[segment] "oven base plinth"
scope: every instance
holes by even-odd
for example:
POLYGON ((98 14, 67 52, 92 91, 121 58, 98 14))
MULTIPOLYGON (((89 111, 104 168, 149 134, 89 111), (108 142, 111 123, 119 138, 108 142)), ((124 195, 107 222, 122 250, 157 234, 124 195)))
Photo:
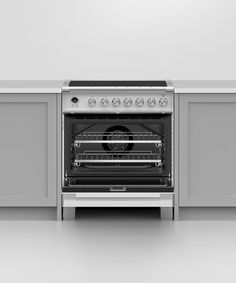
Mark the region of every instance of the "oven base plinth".
POLYGON ((63 219, 66 220, 75 220, 75 211, 76 207, 155 207, 160 208, 162 220, 173 220, 174 194, 172 193, 121 193, 112 193, 62 193, 63 219))
MULTIPOLYGON (((126 193, 118 192, 120 193, 114 192, 108 193, 62 193, 62 201, 63 211, 65 208, 86 207, 153 207, 170 208, 172 211, 174 204, 174 193, 132 193, 124 192, 126 193)), ((164 209, 162 213, 164 218, 166 214, 167 215, 171 213, 164 209)))

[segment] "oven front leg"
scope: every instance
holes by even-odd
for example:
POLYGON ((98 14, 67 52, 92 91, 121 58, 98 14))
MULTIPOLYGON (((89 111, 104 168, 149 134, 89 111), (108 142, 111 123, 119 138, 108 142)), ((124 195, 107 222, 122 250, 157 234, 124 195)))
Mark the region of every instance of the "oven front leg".
POLYGON ((63 213, 62 217, 63 215, 63 220, 75 220, 75 216, 76 208, 74 207, 63 207, 63 213))
POLYGON ((173 220, 173 207, 161 207, 160 210, 160 216, 162 220, 173 220))

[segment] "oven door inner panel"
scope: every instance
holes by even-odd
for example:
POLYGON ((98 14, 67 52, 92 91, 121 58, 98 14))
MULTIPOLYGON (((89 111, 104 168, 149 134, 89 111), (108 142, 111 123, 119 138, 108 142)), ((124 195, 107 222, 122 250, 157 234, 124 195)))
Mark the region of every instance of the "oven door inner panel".
POLYGON ((171 114, 137 115, 138 114, 106 115, 99 114, 95 115, 66 114, 64 118, 64 160, 65 186, 97 186, 124 185, 136 186, 139 185, 149 185, 170 186, 171 174, 171 114))

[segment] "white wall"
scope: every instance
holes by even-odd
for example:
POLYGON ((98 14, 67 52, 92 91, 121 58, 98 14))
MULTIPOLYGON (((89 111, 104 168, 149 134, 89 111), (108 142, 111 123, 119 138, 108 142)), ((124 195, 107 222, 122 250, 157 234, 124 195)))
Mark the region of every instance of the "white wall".
POLYGON ((236 79, 236 0, 230 0, 36 0, 0 0, 0 79, 65 79, 69 78, 80 79, 159 79, 163 78, 178 79, 236 79))

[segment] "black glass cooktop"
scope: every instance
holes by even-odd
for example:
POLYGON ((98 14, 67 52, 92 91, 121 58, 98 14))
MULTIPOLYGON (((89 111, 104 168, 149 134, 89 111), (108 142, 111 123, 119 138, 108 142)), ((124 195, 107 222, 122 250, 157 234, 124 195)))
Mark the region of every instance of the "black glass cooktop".
POLYGON ((72 87, 166 87, 167 85, 166 81, 162 80, 160 81, 70 81, 69 86, 72 87))

